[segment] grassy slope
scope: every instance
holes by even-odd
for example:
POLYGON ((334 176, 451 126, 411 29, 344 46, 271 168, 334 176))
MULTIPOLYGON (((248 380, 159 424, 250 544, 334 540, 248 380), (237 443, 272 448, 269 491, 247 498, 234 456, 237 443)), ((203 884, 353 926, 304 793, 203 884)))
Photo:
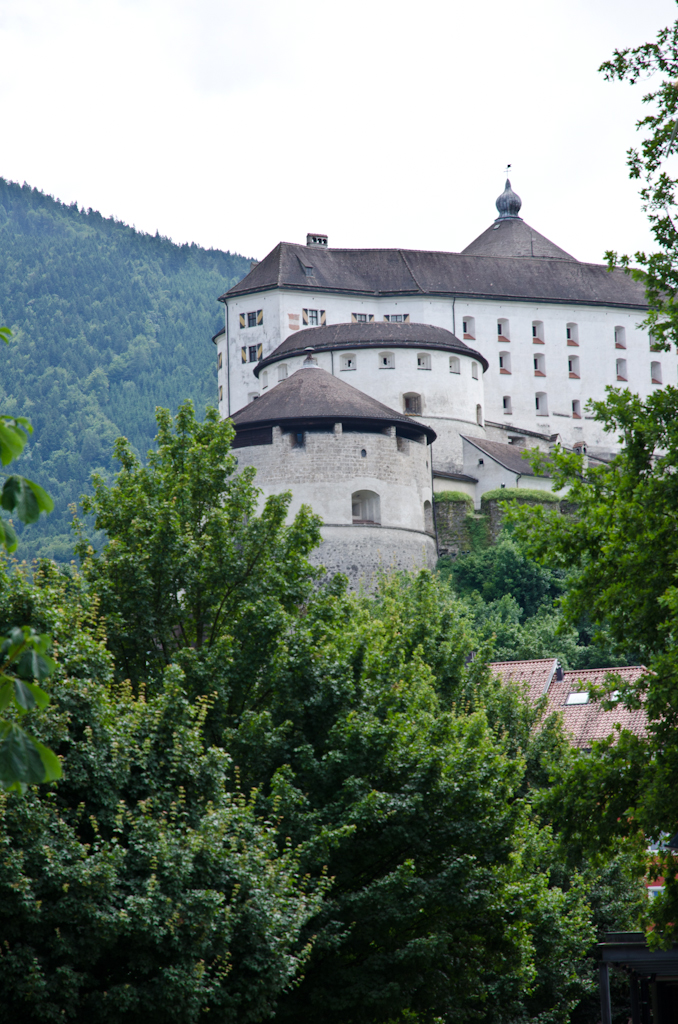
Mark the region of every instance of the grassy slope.
POLYGON ((0 322, 10 327, 14 335, 10 346, 0 348, 0 411, 30 416, 36 433, 16 469, 45 486, 55 500, 55 510, 45 521, 23 530, 19 552, 24 559, 42 555, 71 559, 70 506, 87 487, 90 474, 96 469, 110 475, 117 469, 110 452, 113 439, 123 433, 143 456, 155 433, 154 408, 159 405, 174 409, 189 396, 200 414, 216 399, 216 363, 211 337, 224 323, 217 297, 246 274, 250 260, 232 253, 174 244, 164 237, 142 234, 116 220, 58 202, 38 191, 0 179, 0 322))

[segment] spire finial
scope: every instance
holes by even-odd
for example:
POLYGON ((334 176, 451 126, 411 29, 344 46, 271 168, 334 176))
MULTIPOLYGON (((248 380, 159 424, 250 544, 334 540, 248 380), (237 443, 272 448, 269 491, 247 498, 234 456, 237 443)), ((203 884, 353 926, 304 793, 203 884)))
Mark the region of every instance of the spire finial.
POLYGON ((522 204, 520 197, 512 190, 510 181, 508 177, 508 173, 512 165, 507 163, 506 172, 507 175, 504 192, 496 199, 496 207, 499 213, 497 220, 512 219, 520 219, 519 214, 522 204))

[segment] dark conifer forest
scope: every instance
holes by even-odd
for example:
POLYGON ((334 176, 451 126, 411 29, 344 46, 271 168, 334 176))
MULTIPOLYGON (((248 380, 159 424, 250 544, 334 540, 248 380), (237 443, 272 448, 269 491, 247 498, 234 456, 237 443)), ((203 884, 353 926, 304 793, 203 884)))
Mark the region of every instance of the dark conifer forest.
POLYGON ((22 558, 48 556, 63 561, 73 557, 69 507, 89 486, 90 475, 95 469, 110 478, 117 468, 112 456, 112 442, 120 435, 126 436, 140 456, 146 455, 156 431, 155 406, 169 407, 174 413, 183 399, 191 398, 201 419, 207 405, 216 403, 216 359, 211 337, 223 324, 223 311, 216 298, 245 275, 251 262, 243 256, 190 244, 178 245, 166 237, 142 233, 114 219, 55 200, 36 189, 0 179, 0 322, 12 330, 11 344, 0 346, 0 411, 30 417, 35 433, 15 469, 44 486, 55 500, 55 510, 23 535, 20 548, 22 558))

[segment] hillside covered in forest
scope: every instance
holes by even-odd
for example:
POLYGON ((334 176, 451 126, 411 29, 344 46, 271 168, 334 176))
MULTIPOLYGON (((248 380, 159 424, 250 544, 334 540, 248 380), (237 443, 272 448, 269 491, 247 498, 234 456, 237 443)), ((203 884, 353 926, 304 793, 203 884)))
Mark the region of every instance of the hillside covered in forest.
POLYGON ((110 477, 118 467, 112 457, 112 442, 122 433, 144 457, 155 434, 154 408, 159 405, 175 411, 182 399, 191 398, 201 418, 207 405, 216 403, 216 360, 211 337, 223 324, 223 311, 216 298, 245 275, 251 261, 233 253, 174 243, 166 237, 141 233, 117 220, 55 200, 40 191, 0 179, 0 323, 12 329, 11 344, 0 346, 0 413, 29 416, 35 431, 23 457, 11 468, 44 485, 55 501, 55 511, 23 531, 18 556, 28 559, 45 555, 68 561, 72 556, 69 506, 88 488, 90 475, 95 469, 110 477))

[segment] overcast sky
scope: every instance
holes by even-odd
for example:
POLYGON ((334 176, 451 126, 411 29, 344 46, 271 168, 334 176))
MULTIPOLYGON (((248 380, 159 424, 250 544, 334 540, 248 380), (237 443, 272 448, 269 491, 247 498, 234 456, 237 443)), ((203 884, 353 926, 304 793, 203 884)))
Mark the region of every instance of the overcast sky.
POLYGON ((606 248, 628 251, 651 245, 635 184, 628 180, 624 152, 634 143, 643 87, 605 83, 596 69, 618 47, 643 43, 678 16, 673 0, 249 0, 0 0, 0 91, 2 136, 0 175, 119 218, 142 229, 261 258, 280 240, 305 241, 306 231, 328 232, 330 245, 460 250, 495 218, 494 200, 503 187, 506 163, 527 222, 580 259, 601 262, 606 248))

